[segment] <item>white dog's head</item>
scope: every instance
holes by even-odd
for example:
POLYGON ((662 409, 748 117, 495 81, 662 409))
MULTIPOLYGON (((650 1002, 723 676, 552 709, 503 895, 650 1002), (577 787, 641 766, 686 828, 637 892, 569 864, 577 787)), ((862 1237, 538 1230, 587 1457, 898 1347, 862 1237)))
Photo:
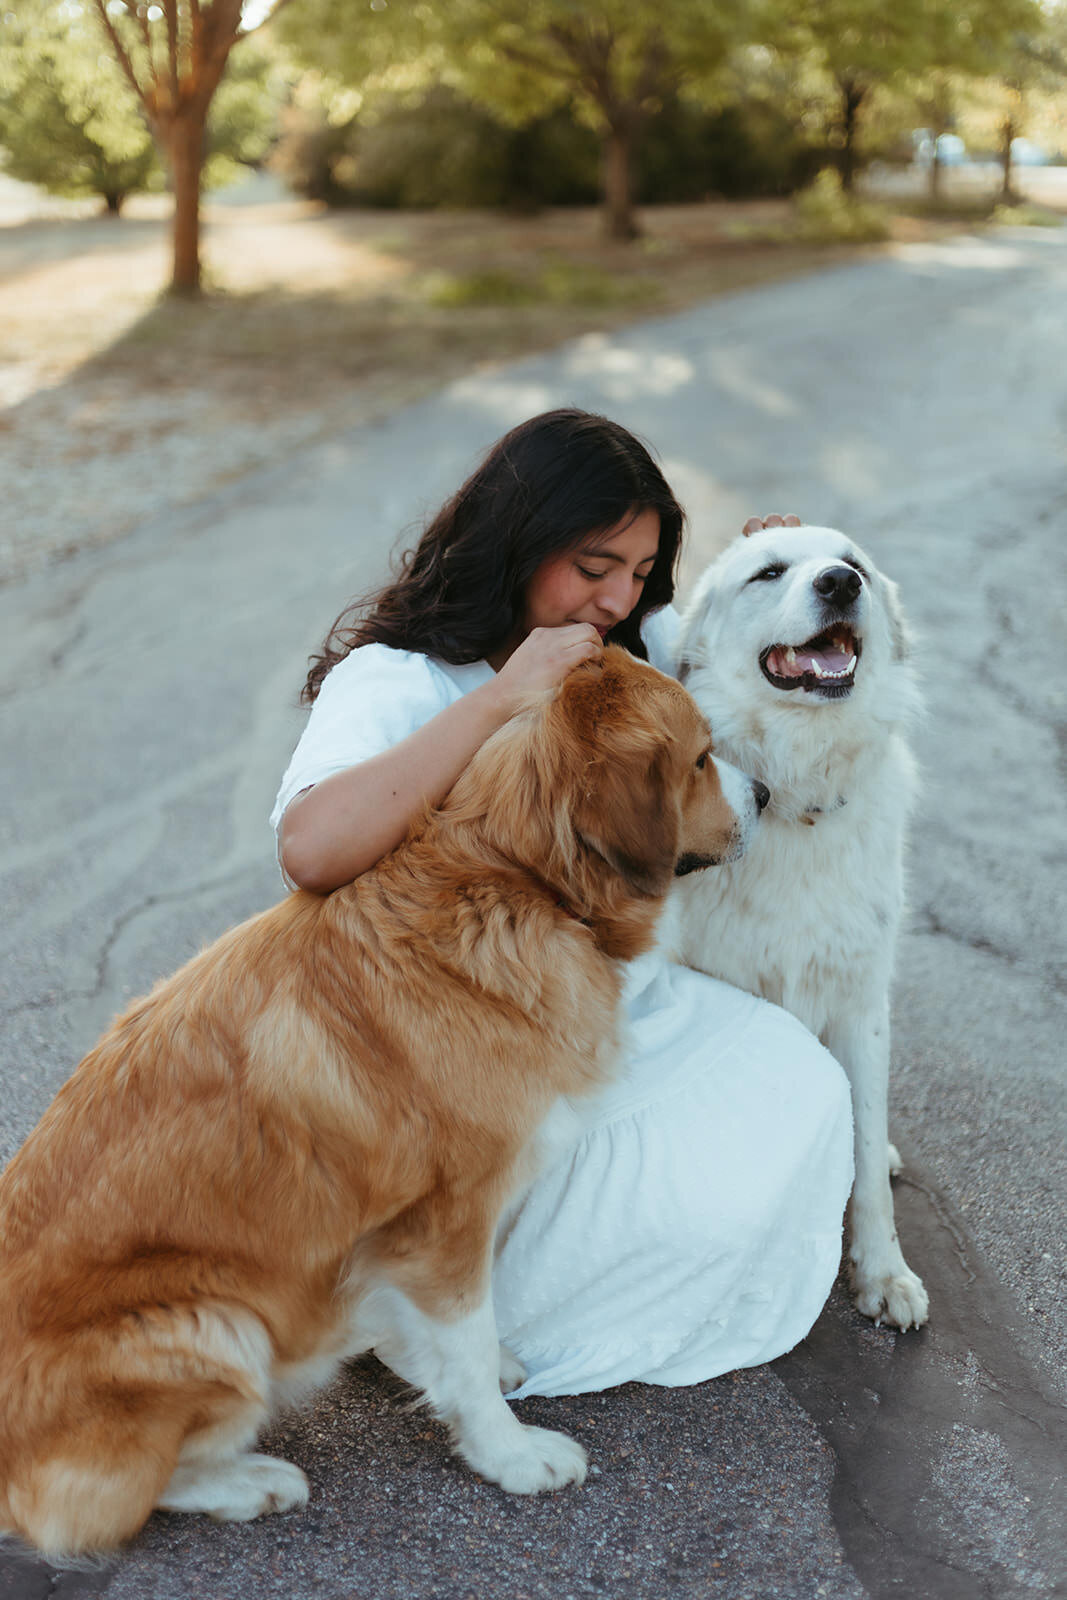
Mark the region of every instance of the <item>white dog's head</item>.
POLYGON ((683 682, 706 665, 720 682, 746 688, 745 700, 819 707, 866 696, 862 691, 877 679, 885 692, 887 668, 909 656, 909 643, 894 584, 880 574, 868 556, 841 532, 821 527, 782 527, 763 530, 735 540, 703 574, 685 616, 679 647, 678 672, 683 682))

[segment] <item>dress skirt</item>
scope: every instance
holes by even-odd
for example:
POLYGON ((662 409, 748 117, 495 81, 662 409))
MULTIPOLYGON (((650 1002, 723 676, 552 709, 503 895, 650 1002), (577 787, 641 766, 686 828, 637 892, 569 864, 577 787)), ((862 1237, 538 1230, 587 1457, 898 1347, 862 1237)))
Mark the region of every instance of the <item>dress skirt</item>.
POLYGON ((800 1023, 778 1007, 652 953, 632 964, 628 989, 629 1039, 611 1083, 581 1109, 587 1130, 576 1146, 541 1174, 499 1239, 492 1284, 500 1336, 524 1364, 528 1378, 511 1398, 591 1392, 629 1381, 684 1386, 771 1360, 802 1340, 820 1313, 840 1265, 843 1215, 853 1179, 850 1090, 840 1065, 800 1023))

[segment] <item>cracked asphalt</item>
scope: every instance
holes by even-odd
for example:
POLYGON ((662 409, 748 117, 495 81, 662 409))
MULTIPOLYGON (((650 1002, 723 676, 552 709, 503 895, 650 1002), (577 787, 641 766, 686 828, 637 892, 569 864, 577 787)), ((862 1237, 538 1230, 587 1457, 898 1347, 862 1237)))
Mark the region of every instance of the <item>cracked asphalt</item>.
POLYGON ((585 1489, 527 1502, 478 1482, 450 1457, 438 1429, 372 1360, 352 1365, 308 1411, 277 1424, 266 1444, 305 1468, 314 1489, 308 1512, 235 1527, 158 1514, 116 1566, 63 1574, 10 1549, 0 1554, 0 1599, 103 1594, 114 1600, 286 1595, 389 1600, 530 1600, 561 1597, 1004 1600, 1065 1594, 1064 1039, 1063 621, 1067 516, 1067 231, 1019 230, 906 249, 577 343, 515 366, 478 372, 433 398, 246 479, 227 492, 0 590, 0 714, 7 779, 0 792, 0 1156, 8 1157, 115 1010, 228 926, 279 897, 266 816, 301 721, 294 704, 305 661, 345 598, 376 581, 395 537, 457 483, 479 451, 515 420, 560 402, 606 410, 651 440, 692 517, 686 582, 750 513, 786 509, 853 533, 897 581, 920 640, 929 714, 916 739, 926 781, 911 853, 911 921, 901 944, 894 998, 893 1132, 907 1166, 896 1193, 901 1239, 932 1294, 929 1329, 900 1336, 859 1319, 838 1287, 808 1340, 774 1364, 677 1391, 634 1385, 596 1395, 524 1402, 521 1416, 575 1432, 596 1464, 585 1489))

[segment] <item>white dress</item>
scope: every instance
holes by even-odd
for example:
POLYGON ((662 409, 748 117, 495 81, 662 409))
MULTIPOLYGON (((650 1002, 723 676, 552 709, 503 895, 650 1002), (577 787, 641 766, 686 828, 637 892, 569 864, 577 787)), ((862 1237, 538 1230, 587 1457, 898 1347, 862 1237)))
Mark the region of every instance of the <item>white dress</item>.
MULTIPOLYGON (((528 1378, 513 1397, 582 1393, 633 1380, 683 1386, 775 1358, 804 1338, 825 1302, 839 1266, 843 1214, 852 1182, 852 1121, 848 1084, 838 1064, 793 1016, 759 999, 651 953, 631 964, 627 990, 629 1045, 612 1083, 582 1112, 589 1129, 574 1150, 540 1176, 500 1242, 492 1280, 500 1335, 527 1368, 528 1378)), ((372 644, 350 653, 327 675, 281 786, 271 821, 276 829, 289 802, 304 788, 390 747, 493 674, 486 662, 456 667, 426 656, 372 644)), ((653 663, 668 671, 676 617, 669 610, 647 620, 643 634, 653 663)))

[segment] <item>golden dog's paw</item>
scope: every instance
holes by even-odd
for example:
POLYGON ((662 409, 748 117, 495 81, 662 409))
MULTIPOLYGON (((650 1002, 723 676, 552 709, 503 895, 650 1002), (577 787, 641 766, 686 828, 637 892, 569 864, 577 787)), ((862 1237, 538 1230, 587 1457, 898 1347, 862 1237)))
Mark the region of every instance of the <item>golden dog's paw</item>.
POLYGON ((207 1460, 178 1467, 158 1502, 160 1509, 206 1513, 217 1521, 247 1521, 264 1515, 302 1508, 309 1498, 309 1485, 303 1472, 289 1462, 260 1454, 251 1453, 228 1460, 207 1460))
POLYGON ((878 1325, 889 1324, 902 1330, 923 1325, 928 1320, 929 1308, 928 1296, 921 1279, 902 1263, 895 1271, 878 1274, 865 1272, 854 1266, 852 1273, 853 1298, 858 1310, 878 1325))

